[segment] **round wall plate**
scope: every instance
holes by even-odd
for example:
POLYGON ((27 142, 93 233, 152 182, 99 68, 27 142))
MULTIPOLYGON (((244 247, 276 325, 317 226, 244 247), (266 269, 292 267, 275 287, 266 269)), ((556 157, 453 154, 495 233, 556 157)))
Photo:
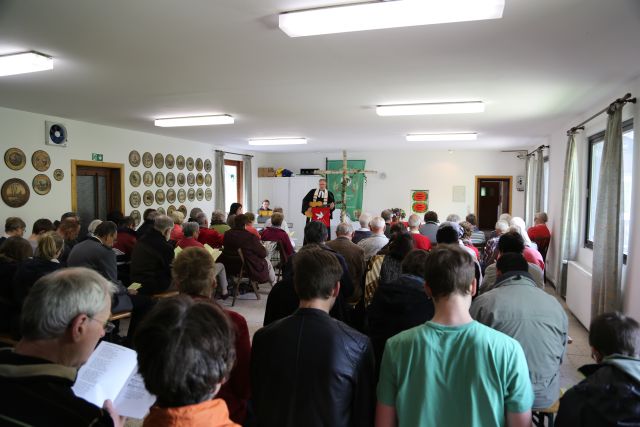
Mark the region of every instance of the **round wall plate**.
POLYGON ((212 198, 212 190, 209 188, 208 187, 205 191, 205 199, 206 201, 210 201, 212 198))
POLYGON ((176 199, 176 193, 174 189, 168 189, 166 193, 166 199, 168 203, 174 203, 176 199))
POLYGON ((64 173, 62 169, 55 169, 53 173, 53 176, 56 181, 62 181, 62 180, 64 177, 64 173))
POLYGON ((179 189, 177 193, 177 196, 178 202, 183 203, 186 201, 186 191, 183 189, 179 189))
POLYGON ((182 155, 178 155, 178 156, 176 159, 176 166, 179 170, 183 170, 185 167, 185 159, 182 155))
POLYGON ((143 175, 143 182, 145 186, 149 187, 153 184, 154 180, 154 178, 152 172, 148 171, 145 171, 143 175))
POLYGON ((197 158, 195 162, 195 166, 198 172, 203 170, 203 160, 201 158, 197 158))
POLYGON ((169 205, 167 209, 167 215, 171 215, 177 210, 175 206, 173 205, 169 205))
POLYGON ((172 169, 174 167, 175 163, 175 159, 173 155, 171 154, 167 154, 165 157, 165 165, 168 169, 172 169))
POLYGON ((48 153, 42 150, 38 150, 33 153, 31 160, 33 167, 38 171, 43 172, 49 169, 50 165, 51 165, 51 161, 50 157, 48 153))
POLYGON ((212 184, 212 175, 207 173, 204 178, 204 182, 207 187, 210 187, 212 184))
POLYGON ((152 191, 150 190, 148 190, 144 192, 143 197, 143 201, 146 206, 150 206, 153 204, 154 200, 154 195, 152 191))
POLYGON ((211 172, 212 168, 212 164, 210 160, 211 159, 205 159, 204 164, 204 169, 206 173, 211 172))
POLYGON ((142 162, 144 167, 149 168, 153 165, 153 155, 149 152, 145 152, 142 157, 142 162))
POLYGON ((194 168, 194 160, 192 157, 188 157, 186 161, 186 166, 189 171, 192 171, 194 168))
POLYGON ((165 180, 164 174, 161 172, 156 172, 154 182, 155 180, 155 184, 157 187, 161 187, 164 186, 165 180))
POLYGON ((0 191, 1 198, 9 207, 17 208, 26 204, 30 196, 30 191, 28 186, 22 179, 13 178, 4 182, 0 191))
POLYGON ((166 183, 168 187, 173 187, 175 184, 175 180, 176 180, 175 176, 173 172, 170 172, 166 174, 166 183))
POLYGON ((141 220, 141 216, 139 211, 137 210, 132 210, 130 214, 131 218, 133 218, 135 226, 137 227, 140 224, 141 220))
POLYGON ((161 153, 157 153, 154 157, 154 163, 156 167, 156 168, 160 169, 163 168, 164 164, 164 157, 161 153))
POLYGON ((20 148, 13 147, 6 150, 4 157, 5 164, 12 170, 20 170, 25 167, 26 161, 26 157, 24 152, 20 148))
POLYGON ((164 190, 160 189, 157 189, 155 193, 155 199, 156 203, 160 205, 164 204, 165 200, 165 195, 164 190))
POLYGON ((137 167, 140 165, 141 159, 139 152, 135 150, 132 150, 129 154, 128 158, 129 162, 132 167, 137 167))
POLYGON ((190 201, 194 201, 195 199, 195 190, 192 188, 190 188, 187 193, 187 199, 190 201))
POLYGON ((51 189, 51 180, 47 175, 43 174, 38 174, 33 178, 32 185, 35 193, 39 195, 45 195, 49 193, 51 189))
POLYGON ((141 174, 137 171, 132 171, 130 174, 129 179, 131 186, 135 187, 139 187, 141 183, 142 179, 141 174))
POLYGON ((134 191, 130 193, 129 200, 130 205, 134 208, 136 208, 140 206, 141 200, 140 192, 134 191))

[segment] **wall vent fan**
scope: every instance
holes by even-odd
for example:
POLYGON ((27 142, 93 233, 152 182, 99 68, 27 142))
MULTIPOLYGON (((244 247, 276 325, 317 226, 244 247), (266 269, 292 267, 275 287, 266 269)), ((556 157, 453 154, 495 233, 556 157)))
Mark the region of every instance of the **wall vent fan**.
POLYGON ((45 143, 48 145, 63 147, 67 147, 68 135, 66 127, 62 124, 57 122, 45 121, 45 143))

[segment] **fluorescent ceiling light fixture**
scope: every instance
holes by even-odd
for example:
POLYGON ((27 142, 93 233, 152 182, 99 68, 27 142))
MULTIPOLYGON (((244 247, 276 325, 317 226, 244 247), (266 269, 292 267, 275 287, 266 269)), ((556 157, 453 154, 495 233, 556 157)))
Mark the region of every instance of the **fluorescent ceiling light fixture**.
POLYGON ((381 116, 425 115, 446 114, 478 113, 484 112, 484 103, 480 101, 469 101, 467 102, 451 102, 435 103, 413 104, 391 105, 378 105, 376 108, 376 113, 381 116))
POLYGON ((0 76, 5 76, 28 73, 53 69, 53 58, 44 55, 36 52, 25 52, 22 53, 0 56, 0 76))
POLYGON ((503 13, 505 0, 395 0, 391 1, 376 1, 305 10, 285 12, 279 15, 279 28, 291 37, 296 37, 389 28, 404 27, 443 23, 495 19, 501 18, 503 13))
POLYGON ((477 140, 477 133, 443 133, 439 134, 406 134, 406 140, 410 142, 440 141, 466 141, 477 140))
POLYGON ((160 127, 172 127, 195 126, 215 125, 232 124, 234 123, 234 118, 229 115, 211 115, 209 116, 183 117, 172 118, 156 119, 154 125, 160 127))
POLYGON ((307 144, 307 138, 272 138, 270 139, 248 139, 249 145, 263 146, 278 145, 300 145, 307 144))

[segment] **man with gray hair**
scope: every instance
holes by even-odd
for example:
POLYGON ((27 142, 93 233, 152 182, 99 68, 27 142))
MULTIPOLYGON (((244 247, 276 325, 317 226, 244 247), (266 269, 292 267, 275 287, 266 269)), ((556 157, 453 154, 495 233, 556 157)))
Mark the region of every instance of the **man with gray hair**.
POLYGON ((206 214, 200 211, 195 217, 196 221, 200 228, 197 240, 204 245, 207 244, 213 248, 222 248, 223 235, 215 230, 209 228, 209 226, 206 214))
POLYGON ((172 281, 171 276, 171 266, 174 256, 174 248, 168 242, 174 223, 172 219, 165 215, 158 215, 154 221, 154 227, 151 229, 139 240, 134 249, 131 258, 131 280, 143 284, 138 293, 147 295, 151 295, 163 292, 169 289, 172 281))
POLYGON ((109 399, 100 408, 75 395, 71 388, 75 382, 77 371, 88 359, 100 338, 114 327, 109 321, 113 285, 97 273, 85 268, 69 268, 46 275, 35 283, 24 303, 21 320, 22 338, 17 344, 14 351, 0 351, 0 418, 2 425, 109 426, 123 426, 125 420, 117 414, 109 399))
POLYGON ((376 254, 390 241, 385 235, 385 220, 381 217, 374 217, 370 223, 372 233, 371 237, 366 238, 360 241, 358 244, 364 251, 365 261, 367 261, 376 254))
POLYGON ((371 215, 368 213, 362 213, 359 218, 360 229, 355 231, 352 238, 352 242, 356 244, 360 241, 371 236, 372 234, 370 228, 371 215))
POLYGON ((413 238, 414 242, 414 248, 417 249, 427 250, 427 251, 431 250, 432 246, 431 240, 426 236, 421 234, 419 230, 421 222, 420 218, 417 214, 413 214, 409 216, 408 221, 409 231, 413 238))
POLYGON ((349 303, 357 303, 362 295, 362 282, 365 268, 364 249, 352 242, 353 229, 351 225, 347 223, 340 223, 336 229, 336 238, 332 241, 326 242, 326 246, 343 256, 348 267, 348 271, 352 281, 354 290, 352 295, 348 300, 349 303))

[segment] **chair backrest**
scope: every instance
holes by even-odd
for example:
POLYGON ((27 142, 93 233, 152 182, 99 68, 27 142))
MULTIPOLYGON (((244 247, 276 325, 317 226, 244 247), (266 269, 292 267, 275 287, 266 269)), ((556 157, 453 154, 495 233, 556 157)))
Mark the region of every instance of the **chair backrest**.
POLYGON ((546 257, 550 242, 550 237, 538 237, 540 238, 532 239, 534 243, 538 246, 538 250, 542 256, 543 259, 546 263, 546 257))
POLYGON ((367 271, 365 275, 364 303, 366 308, 371 302, 374 294, 379 284, 381 266, 384 259, 384 255, 374 255, 369 261, 367 271))
POLYGON ((250 280, 254 280, 253 278, 254 276, 249 263, 246 262, 245 257, 242 251, 242 248, 238 248, 238 254, 241 261, 241 265, 239 275, 239 279, 246 278, 250 280))

